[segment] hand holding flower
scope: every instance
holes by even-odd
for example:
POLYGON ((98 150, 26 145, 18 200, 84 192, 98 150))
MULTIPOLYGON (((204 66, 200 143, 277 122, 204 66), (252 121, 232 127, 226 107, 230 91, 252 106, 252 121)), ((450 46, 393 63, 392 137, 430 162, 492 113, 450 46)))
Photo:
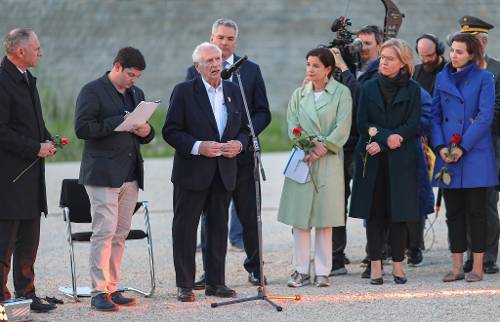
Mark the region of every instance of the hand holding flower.
POLYGON ((442 160, 446 163, 450 163, 452 160, 449 158, 448 157, 450 154, 450 150, 449 152, 448 147, 444 147, 439 150, 439 154, 442 160))
POLYGON ((374 156, 375 155, 381 151, 379 144, 376 142, 372 142, 366 146, 366 150, 369 155, 370 153, 370 156, 374 156))
POLYGON ((453 158, 451 161, 452 162, 458 162, 458 161, 463 155, 463 150, 458 147, 453 147, 450 154, 454 157, 453 158))
POLYGON ((40 143, 40 150, 37 155, 38 157, 43 158, 49 157, 54 155, 55 154, 57 150, 53 143, 54 142, 49 141, 48 142, 42 143, 40 143))
POLYGON ((30 169, 41 159, 52 156, 57 152, 57 148, 62 148, 69 143, 68 137, 62 137, 55 135, 45 142, 40 144, 40 150, 38 154, 36 159, 27 167, 22 171, 13 179, 12 183, 16 182, 30 169))
POLYGON ((436 173, 435 178, 437 180, 441 180, 445 185, 449 185, 451 183, 452 173, 447 169, 447 164, 451 163, 456 162, 461 158, 463 154, 463 150, 458 145, 461 141, 461 135, 457 134, 453 134, 449 143, 447 146, 440 149, 439 152, 441 158, 445 163, 441 169, 436 173))
POLYGON ((369 137, 369 141, 367 142, 365 156, 364 154, 363 161, 363 171, 362 175, 364 179, 366 171, 366 164, 368 159, 368 155, 369 153, 371 157, 379 152, 380 152, 380 146, 375 142, 372 143, 372 139, 378 134, 378 131, 376 127, 370 127, 368 130, 369 137))

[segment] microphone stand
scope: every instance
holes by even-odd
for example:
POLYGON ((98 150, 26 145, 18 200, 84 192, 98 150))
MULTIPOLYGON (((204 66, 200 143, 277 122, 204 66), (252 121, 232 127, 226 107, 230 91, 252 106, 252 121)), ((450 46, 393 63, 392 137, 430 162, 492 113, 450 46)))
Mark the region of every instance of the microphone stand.
POLYGON ((237 78, 249 124, 254 151, 253 153, 254 161, 254 170, 253 174, 255 183, 257 215, 259 251, 260 280, 261 284, 256 291, 258 291, 257 296, 248 297, 219 303, 211 303, 211 308, 257 300, 263 300, 273 306, 279 313, 283 308, 272 301, 274 299, 297 300, 297 301, 301 299, 301 295, 289 296, 274 296, 270 295, 266 288, 264 274, 263 264, 262 230, 261 207, 260 176, 261 173, 264 181, 266 180, 264 169, 261 160, 261 152, 259 143, 255 133, 248 106, 242 84, 239 68, 234 71, 234 74, 237 78))

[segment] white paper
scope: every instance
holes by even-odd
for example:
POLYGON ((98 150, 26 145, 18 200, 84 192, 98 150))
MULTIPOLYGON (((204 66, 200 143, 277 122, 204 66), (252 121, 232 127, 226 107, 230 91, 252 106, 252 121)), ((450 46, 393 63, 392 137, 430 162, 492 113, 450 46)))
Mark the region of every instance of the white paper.
POLYGON ((284 175, 290 179, 299 183, 306 183, 309 175, 309 166, 303 161, 305 154, 303 150, 295 148, 293 148, 284 171, 284 175))
POLYGON ((114 129, 114 131, 121 132, 131 132, 137 124, 143 124, 149 120, 151 116, 159 105, 160 101, 150 102, 141 101, 133 111, 127 115, 125 119, 119 126, 114 129))

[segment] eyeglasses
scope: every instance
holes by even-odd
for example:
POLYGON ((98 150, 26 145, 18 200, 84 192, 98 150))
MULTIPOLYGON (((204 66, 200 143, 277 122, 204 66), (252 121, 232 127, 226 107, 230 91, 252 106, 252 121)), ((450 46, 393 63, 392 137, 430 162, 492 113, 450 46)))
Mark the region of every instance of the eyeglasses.
POLYGON ((396 59, 395 57, 385 56, 381 55, 380 57, 380 61, 384 61, 383 60, 388 62, 391 63, 395 61, 396 59))
POLYGON ((219 57, 219 59, 216 59, 208 61, 203 61, 199 63, 206 66, 220 66, 222 65, 222 61, 219 57))

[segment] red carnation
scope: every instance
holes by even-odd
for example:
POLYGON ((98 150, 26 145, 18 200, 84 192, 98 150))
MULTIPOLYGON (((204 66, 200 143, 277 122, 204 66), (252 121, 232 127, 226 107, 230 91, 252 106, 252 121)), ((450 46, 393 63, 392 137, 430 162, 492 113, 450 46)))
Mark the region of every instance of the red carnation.
POLYGON ((69 144, 69 139, 66 137, 61 137, 60 140, 61 145, 65 145, 69 144))
POLYGON ((450 144, 451 143, 457 145, 461 142, 461 135, 457 134, 453 134, 451 138, 450 144))
POLYGON ((297 136, 301 136, 302 130, 300 127, 297 127, 292 130, 293 135, 297 136))

